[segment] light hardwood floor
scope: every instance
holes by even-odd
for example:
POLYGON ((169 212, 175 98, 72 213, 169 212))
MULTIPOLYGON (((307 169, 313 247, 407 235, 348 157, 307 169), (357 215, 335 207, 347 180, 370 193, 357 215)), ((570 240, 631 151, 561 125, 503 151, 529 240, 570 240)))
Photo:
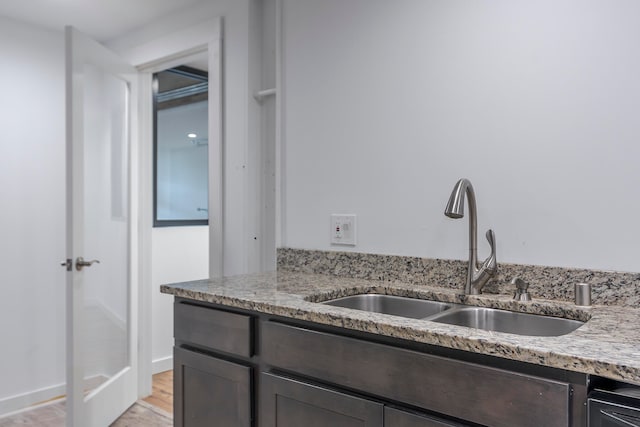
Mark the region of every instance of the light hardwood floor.
MULTIPOLYGON (((153 376, 153 386, 152 395, 135 403, 117 420, 110 427, 130 427, 134 426, 163 427, 171 427, 173 410, 173 371, 166 371, 153 376)), ((63 427, 65 423, 65 401, 58 399, 8 417, 0 418, 0 427, 20 427, 24 426, 37 427, 63 427)))
POLYGON ((173 415, 173 370, 163 372, 153 375, 153 386, 152 395, 144 399, 143 400, 152 405, 158 407, 168 413, 173 415))

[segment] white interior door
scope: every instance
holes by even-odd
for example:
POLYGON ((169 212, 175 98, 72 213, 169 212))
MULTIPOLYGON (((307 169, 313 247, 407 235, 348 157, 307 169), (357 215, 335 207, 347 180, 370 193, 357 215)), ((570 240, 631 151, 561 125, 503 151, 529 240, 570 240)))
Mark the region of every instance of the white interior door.
POLYGON ((137 399, 137 308, 135 271, 132 221, 135 211, 131 198, 130 171, 132 148, 131 140, 137 75, 135 70, 101 45, 68 26, 66 32, 67 164, 67 426, 108 426, 137 399))

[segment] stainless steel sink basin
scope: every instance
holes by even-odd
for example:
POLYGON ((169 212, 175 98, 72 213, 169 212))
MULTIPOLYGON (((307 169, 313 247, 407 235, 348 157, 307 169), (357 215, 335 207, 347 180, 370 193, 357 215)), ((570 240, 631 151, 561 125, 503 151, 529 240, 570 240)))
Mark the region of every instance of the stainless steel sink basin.
POLYGON ((574 320, 481 307, 467 306, 466 305, 379 294, 360 294, 322 302, 328 305, 411 318, 427 320, 447 324, 527 336, 559 336, 567 334, 582 326, 584 322, 574 320))
POLYGON ((486 330, 530 336, 559 336, 567 334, 582 326, 584 322, 568 319, 514 312, 496 309, 464 306, 443 314, 430 318, 431 321, 486 330))
POLYGON ((452 307, 454 304, 419 299, 378 294, 360 294, 336 299, 324 302, 324 304, 354 309, 406 317, 420 319, 440 313, 452 307))

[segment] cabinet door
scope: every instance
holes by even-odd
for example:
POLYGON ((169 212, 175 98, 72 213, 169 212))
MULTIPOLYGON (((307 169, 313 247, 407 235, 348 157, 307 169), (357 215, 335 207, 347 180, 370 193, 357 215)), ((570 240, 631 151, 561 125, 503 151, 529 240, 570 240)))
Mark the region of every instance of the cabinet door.
POLYGON ((264 372, 261 376, 261 427, 379 427, 383 427, 383 406, 375 402, 298 381, 269 374, 264 372))
POLYGON ((217 426, 250 427, 251 423, 251 368, 233 363, 181 348, 174 347, 174 426, 183 427, 217 426))
POLYGON ((449 421, 438 418, 434 418, 430 416, 416 414, 388 407, 385 407, 384 414, 384 426, 387 427, 464 427, 464 424, 449 421))

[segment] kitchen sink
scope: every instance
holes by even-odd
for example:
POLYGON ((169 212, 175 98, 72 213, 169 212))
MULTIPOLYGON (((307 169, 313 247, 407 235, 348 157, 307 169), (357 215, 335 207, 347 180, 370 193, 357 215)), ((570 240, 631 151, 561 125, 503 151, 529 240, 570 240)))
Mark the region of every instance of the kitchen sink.
POLYGON ((559 336, 567 334, 582 326, 585 322, 561 318, 515 312, 489 308, 464 306, 438 316, 434 316, 428 320, 436 322, 486 330, 530 336, 559 336))
POLYGON ((528 336, 559 336, 567 334, 582 326, 584 322, 575 320, 482 307, 477 307, 454 303, 450 303, 412 298, 370 293, 354 295, 335 299, 323 302, 323 304, 353 309, 392 315, 408 318, 422 319, 435 322, 472 328, 528 336))
POLYGON ((419 299, 378 294, 359 294, 340 298, 324 302, 324 304, 335 306, 386 314, 419 319, 432 316, 451 308, 454 304, 419 299))

